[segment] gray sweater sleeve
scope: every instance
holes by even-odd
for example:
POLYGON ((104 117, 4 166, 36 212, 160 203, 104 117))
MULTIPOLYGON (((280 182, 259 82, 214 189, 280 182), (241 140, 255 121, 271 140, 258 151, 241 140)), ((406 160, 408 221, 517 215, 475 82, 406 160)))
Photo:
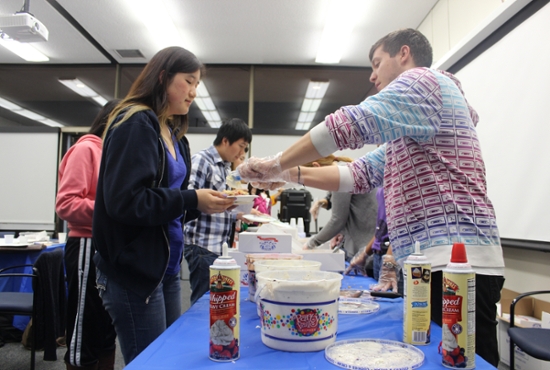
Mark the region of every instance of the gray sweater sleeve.
POLYGON ((333 192, 331 201, 332 203, 332 212, 331 217, 327 224, 322 229, 320 232, 310 239, 309 243, 310 247, 314 246, 318 246, 328 241, 344 230, 349 217, 351 197, 354 194, 342 192, 333 192))

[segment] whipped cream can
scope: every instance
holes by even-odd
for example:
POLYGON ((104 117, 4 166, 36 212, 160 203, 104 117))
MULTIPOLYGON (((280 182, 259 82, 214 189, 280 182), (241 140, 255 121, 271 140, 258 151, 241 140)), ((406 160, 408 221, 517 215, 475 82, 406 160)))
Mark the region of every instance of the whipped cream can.
POLYGON ((415 244, 415 252, 407 257, 404 263, 403 269, 404 287, 404 299, 403 342, 415 345, 426 345, 430 343, 430 335, 431 313, 430 303, 431 295, 430 287, 431 277, 431 264, 425 256, 420 251, 420 245, 417 241, 415 244))
POLYGON ((224 243, 222 256, 215 260, 210 269, 210 331, 209 358, 214 361, 223 362, 236 361, 240 356, 240 267, 235 260, 227 255, 227 243, 224 243))
POLYGON ((452 368, 471 369, 475 368, 475 272, 467 262, 465 247, 463 243, 454 243, 451 261, 443 271, 442 320, 442 341, 441 345, 442 363, 445 367, 452 368))

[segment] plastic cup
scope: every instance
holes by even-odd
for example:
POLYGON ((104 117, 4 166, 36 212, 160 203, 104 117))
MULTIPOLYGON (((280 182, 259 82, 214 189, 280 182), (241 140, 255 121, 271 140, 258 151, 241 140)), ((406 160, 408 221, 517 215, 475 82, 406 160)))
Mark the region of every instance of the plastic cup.
POLYGON ((58 242, 60 243, 64 243, 66 242, 67 234, 68 233, 63 232, 59 232, 58 235, 58 242))

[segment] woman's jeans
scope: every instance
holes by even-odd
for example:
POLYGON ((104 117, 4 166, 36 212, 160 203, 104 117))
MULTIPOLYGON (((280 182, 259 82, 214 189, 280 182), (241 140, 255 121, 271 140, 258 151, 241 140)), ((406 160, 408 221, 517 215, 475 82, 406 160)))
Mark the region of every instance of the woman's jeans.
POLYGON ((97 269, 97 286, 104 305, 111 317, 118 337, 125 364, 127 365, 172 324, 181 314, 182 307, 181 302, 181 291, 179 273, 175 275, 165 275, 162 282, 150 297, 148 303, 131 291, 122 286, 97 269))

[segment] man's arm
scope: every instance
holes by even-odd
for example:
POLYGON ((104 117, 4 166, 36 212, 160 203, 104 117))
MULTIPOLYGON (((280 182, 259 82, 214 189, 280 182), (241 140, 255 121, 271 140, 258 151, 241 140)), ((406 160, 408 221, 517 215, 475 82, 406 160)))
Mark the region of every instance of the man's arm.
MULTIPOLYGON (((296 171, 292 170, 284 176, 279 176, 286 170, 292 169, 296 166, 332 153, 339 149, 356 149, 368 144, 379 144, 394 140, 406 135, 419 140, 428 140, 439 130, 440 114, 443 107, 441 89, 434 73, 427 68, 415 68, 402 74, 378 94, 369 97, 359 105, 343 107, 327 117, 325 122, 320 123, 285 151, 267 159, 251 158, 239 167, 240 174, 246 181, 290 181, 296 179, 296 171), (416 84, 429 86, 418 90, 416 84)), ((310 178, 310 186, 331 190, 338 190, 336 171, 329 171, 328 185, 310 178)))

